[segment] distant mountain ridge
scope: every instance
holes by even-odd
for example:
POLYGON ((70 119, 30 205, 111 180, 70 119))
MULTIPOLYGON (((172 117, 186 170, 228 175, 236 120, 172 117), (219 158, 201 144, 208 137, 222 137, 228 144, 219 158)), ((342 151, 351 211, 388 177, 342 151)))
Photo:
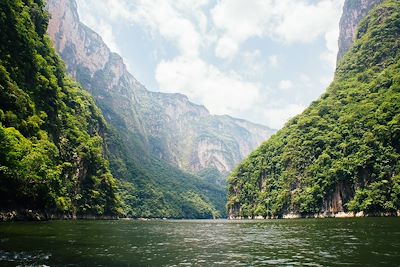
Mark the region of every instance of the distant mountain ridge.
POLYGON ((93 95, 108 121, 117 129, 125 134, 125 138, 135 142, 151 155, 176 166, 181 169, 207 177, 211 174, 222 177, 230 171, 247 155, 275 131, 267 127, 226 116, 219 116, 211 115, 205 107, 190 102, 186 96, 179 94, 171 94, 149 91, 128 72, 122 59, 119 55, 112 53, 102 40, 100 36, 80 22, 75 1, 71 0, 48 0, 48 6, 51 16, 48 32, 54 43, 56 49, 66 63, 68 72, 78 81, 93 95))

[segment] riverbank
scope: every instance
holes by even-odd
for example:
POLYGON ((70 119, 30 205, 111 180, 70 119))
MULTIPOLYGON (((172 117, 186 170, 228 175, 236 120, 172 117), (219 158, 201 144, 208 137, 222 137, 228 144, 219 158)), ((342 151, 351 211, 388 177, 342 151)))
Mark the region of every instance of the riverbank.
POLYGON ((27 209, 24 210, 0 211, 0 222, 17 221, 37 221, 60 220, 75 220, 79 219, 92 220, 116 220, 119 218, 116 216, 107 216, 87 215, 57 214, 53 214, 45 213, 41 211, 38 211, 27 209))
POLYGON ((400 217, 400 209, 396 212, 378 212, 372 213, 356 212, 358 213, 350 212, 327 213, 300 214, 302 213, 288 213, 281 216, 273 217, 253 216, 255 217, 238 217, 230 215, 228 219, 231 220, 240 220, 245 219, 256 220, 279 219, 296 219, 319 218, 346 218, 369 217, 400 217))
MULTIPOLYGON (((109 216, 87 215, 57 214, 53 214, 45 213, 41 211, 37 211, 28 209, 23 209, 25 210, 0 211, 0 222, 25 221, 39 221, 62 220, 124 220, 147 221, 175 220, 188 220, 188 218, 133 218, 127 217, 109 216)), ((209 220, 214 218, 208 218, 203 220, 209 220)))
MULTIPOLYGON (((156 221, 165 220, 177 220, 181 219, 185 220, 185 218, 130 218, 114 216, 77 215, 51 214, 41 212, 27 209, 28 210, 10 211, 0 211, 0 222, 23 221, 39 221, 62 220, 132 220, 145 221, 152 220, 156 221)), ((232 215, 225 219, 232 220, 265 220, 288 219, 298 219, 321 218, 348 218, 371 217, 400 217, 400 210, 396 212, 386 212, 367 213, 361 212, 355 213, 349 212, 327 213, 304 214, 296 213, 290 213, 277 217, 264 217, 260 216, 248 217, 236 217, 232 215)))
POLYGON ((373 213, 357 212, 358 213, 352 212, 346 212, 330 213, 326 213, 304 214, 300 214, 292 213, 286 214, 281 217, 284 219, 288 219, 309 218, 347 218, 368 217, 395 217, 400 216, 400 211, 396 211, 398 212, 377 212, 373 213))

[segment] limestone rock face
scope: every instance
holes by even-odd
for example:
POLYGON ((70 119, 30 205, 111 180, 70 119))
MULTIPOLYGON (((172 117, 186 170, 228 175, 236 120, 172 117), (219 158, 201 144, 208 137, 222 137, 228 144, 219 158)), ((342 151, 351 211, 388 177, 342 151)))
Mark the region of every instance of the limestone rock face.
POLYGON ((124 136, 127 141, 141 146, 153 156, 163 160, 184 170, 194 173, 214 169, 224 175, 230 171, 246 156, 275 131, 267 127, 227 116, 219 116, 211 115, 205 107, 190 102, 187 97, 181 94, 169 94, 149 91, 128 72, 122 58, 109 50, 99 35, 81 23, 78 15, 75 0, 48 0, 48 7, 51 17, 48 32, 54 44, 56 50, 66 63, 68 72, 92 94, 108 121, 124 136))
POLYGON ((51 14, 51 19, 48 28, 48 32, 53 40, 57 40, 55 43, 57 51, 64 51, 69 49, 73 50, 76 55, 74 63, 84 66, 93 72, 103 68, 109 57, 110 53, 109 49, 104 45, 102 45, 100 36, 99 36, 93 32, 86 31, 85 28, 80 25, 77 11, 76 10, 76 4, 74 1, 64 0, 58 0, 56 1, 48 1, 48 7, 51 14), (70 40, 76 40, 72 47, 70 41, 70 40))
POLYGON ((360 22, 368 13, 374 6, 382 2, 384 0, 346 0, 344 5, 343 10, 342 16, 340 22, 340 32, 338 44, 339 44, 339 49, 337 57, 338 62, 343 56, 350 48, 355 40, 355 36, 357 29, 357 27, 360 22))

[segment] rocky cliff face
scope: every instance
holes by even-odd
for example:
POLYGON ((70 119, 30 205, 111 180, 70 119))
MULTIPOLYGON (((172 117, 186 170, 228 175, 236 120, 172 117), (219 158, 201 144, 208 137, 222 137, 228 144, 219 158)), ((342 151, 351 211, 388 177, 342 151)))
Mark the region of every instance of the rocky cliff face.
POLYGON ((137 112, 138 101, 135 92, 145 89, 128 73, 121 57, 114 53, 111 53, 108 47, 104 43, 99 35, 80 23, 75 1, 65 0, 51 0, 46 2, 51 16, 48 28, 48 33, 52 40, 56 50, 59 53, 66 64, 68 73, 76 80, 80 82, 95 98, 108 120, 118 129, 130 129, 134 134, 143 136, 144 130, 141 126, 137 112), (134 90, 129 89, 130 85, 134 90), (125 121, 124 118, 131 118, 125 121))
POLYGON ((48 0, 48 6, 51 17, 48 31, 56 49, 66 63, 68 72, 77 80, 93 95, 108 121, 117 129, 122 132, 127 140, 143 147, 152 155, 185 170, 196 173, 206 170, 215 169, 222 174, 226 174, 251 151, 275 131, 264 126, 225 116, 212 116, 205 107, 190 102, 186 96, 179 94, 168 94, 149 91, 128 72, 120 56, 111 52, 102 40, 100 36, 84 25, 79 20, 75 0, 48 0))
POLYGON ((337 57, 338 62, 343 56, 350 48, 354 42, 356 33, 357 27, 360 22, 368 13, 372 8, 384 0, 346 0, 343 9, 343 13, 340 22, 340 28, 339 45, 339 49, 337 57))

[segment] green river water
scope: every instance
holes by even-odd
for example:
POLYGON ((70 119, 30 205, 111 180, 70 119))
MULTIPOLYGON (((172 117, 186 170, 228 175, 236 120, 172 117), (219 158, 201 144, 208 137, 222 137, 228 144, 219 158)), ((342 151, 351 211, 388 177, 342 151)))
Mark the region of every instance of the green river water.
POLYGON ((356 218, 352 219, 315 219, 251 221, 203 220, 130 221, 122 220, 116 221, 65 221, 0 223, 0 266, 400 266, 400 218, 356 218))

